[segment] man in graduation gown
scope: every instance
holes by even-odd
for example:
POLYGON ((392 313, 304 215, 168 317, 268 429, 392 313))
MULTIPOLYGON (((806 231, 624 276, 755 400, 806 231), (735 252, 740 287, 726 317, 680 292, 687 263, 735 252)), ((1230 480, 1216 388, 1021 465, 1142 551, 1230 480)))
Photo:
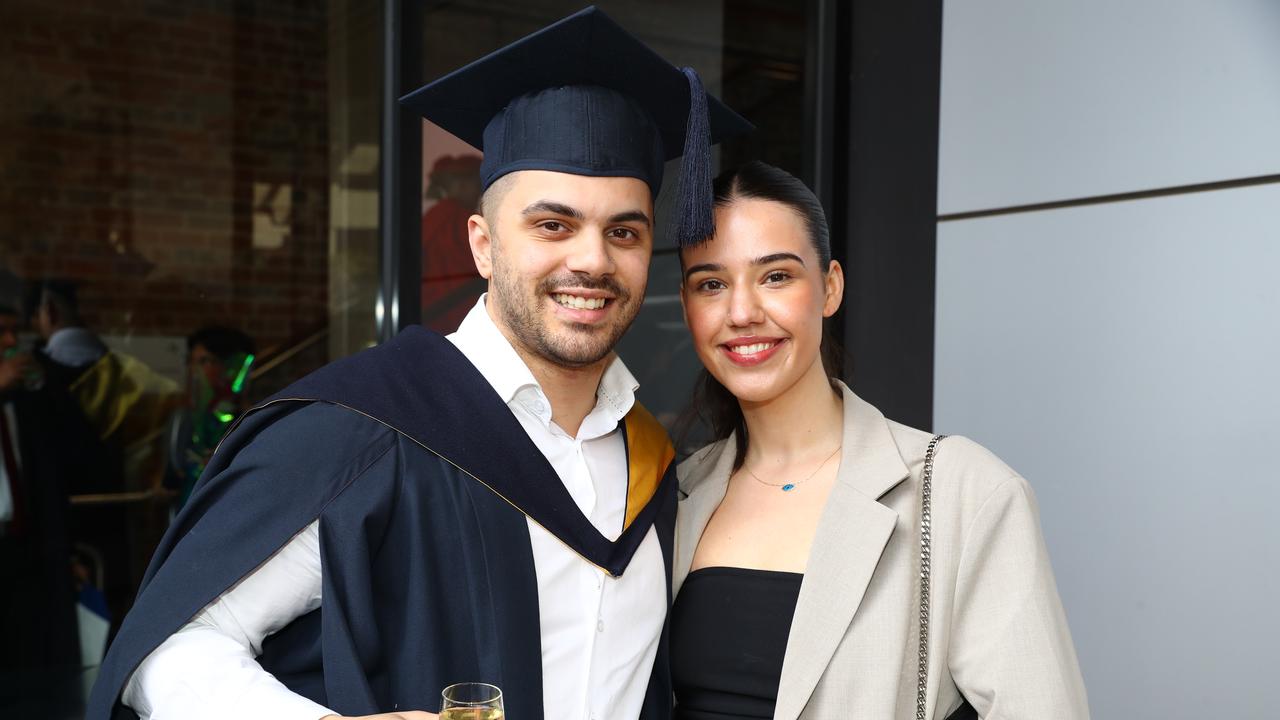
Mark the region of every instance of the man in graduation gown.
POLYGON ((271 718, 311 720, 338 715, 418 718, 438 709, 443 686, 479 680, 501 687, 508 718, 667 720, 671 694, 665 647, 675 503, 673 452, 660 425, 634 401, 635 380, 611 350, 642 304, 654 234, 653 206, 665 160, 683 155, 676 238, 697 242, 710 233, 710 141, 751 127, 703 91, 695 73, 677 70, 592 8, 561 21, 408 95, 402 101, 484 152, 482 213, 467 221, 476 268, 489 282, 488 293, 448 338, 412 327, 382 346, 322 368, 244 416, 215 453, 192 498, 159 548, 135 604, 100 671, 87 718, 271 718))

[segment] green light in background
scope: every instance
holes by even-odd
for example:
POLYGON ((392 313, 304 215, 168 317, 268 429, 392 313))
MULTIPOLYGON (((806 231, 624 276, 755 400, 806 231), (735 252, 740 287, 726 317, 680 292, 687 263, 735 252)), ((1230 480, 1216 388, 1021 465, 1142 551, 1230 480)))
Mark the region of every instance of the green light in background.
POLYGON ((253 354, 247 355, 237 376, 232 385, 232 393, 238 393, 241 391, 251 365, 256 358, 253 354))

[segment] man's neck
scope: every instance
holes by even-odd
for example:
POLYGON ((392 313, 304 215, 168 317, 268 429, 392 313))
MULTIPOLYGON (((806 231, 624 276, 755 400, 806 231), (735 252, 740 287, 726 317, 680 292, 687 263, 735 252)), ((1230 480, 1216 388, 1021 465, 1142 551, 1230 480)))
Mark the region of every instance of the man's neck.
POLYGON ((571 437, 576 437, 582 423, 595 406, 599 384, 605 369, 615 356, 611 353, 599 361, 590 365, 578 367, 566 367, 552 362, 528 350, 513 338, 486 302, 486 311, 496 327, 528 368, 551 406, 553 422, 571 437))
POLYGON ((552 421, 571 437, 576 437, 581 424, 596 405, 598 387, 605 368, 612 355, 599 362, 580 368, 568 368, 554 364, 537 357, 530 357, 517 349, 542 389, 552 407, 552 421))

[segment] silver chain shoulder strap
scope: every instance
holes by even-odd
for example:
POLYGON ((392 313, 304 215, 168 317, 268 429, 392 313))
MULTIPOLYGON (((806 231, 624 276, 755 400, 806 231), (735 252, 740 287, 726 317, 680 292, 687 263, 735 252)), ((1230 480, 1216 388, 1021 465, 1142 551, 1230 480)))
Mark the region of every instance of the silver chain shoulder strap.
POLYGON ((924 460, 921 487, 920 531, 920 592, 916 716, 916 720, 926 720, 927 689, 928 679, 928 649, 930 610, 931 578, 931 496, 933 467, 937 446, 946 435, 935 435, 929 443, 924 460))

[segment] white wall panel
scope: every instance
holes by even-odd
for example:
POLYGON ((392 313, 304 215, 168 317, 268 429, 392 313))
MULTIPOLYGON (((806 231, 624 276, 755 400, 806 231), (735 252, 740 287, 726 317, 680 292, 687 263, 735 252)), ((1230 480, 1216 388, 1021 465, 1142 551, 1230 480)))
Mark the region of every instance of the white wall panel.
POLYGON ((1045 531, 1097 718, 1273 718, 1278 711, 1269 682, 1280 638, 1276 599, 1280 594, 1280 352, 1280 186, 1274 185, 939 224, 935 423, 937 431, 966 434, 993 449, 1030 480, 1039 497, 1045 531))
POLYGON ((944 6, 938 213, 952 213, 1280 173, 1280 2, 1270 0, 1073 0, 1069 2, 1028 2, 1024 0, 949 0, 944 6))

